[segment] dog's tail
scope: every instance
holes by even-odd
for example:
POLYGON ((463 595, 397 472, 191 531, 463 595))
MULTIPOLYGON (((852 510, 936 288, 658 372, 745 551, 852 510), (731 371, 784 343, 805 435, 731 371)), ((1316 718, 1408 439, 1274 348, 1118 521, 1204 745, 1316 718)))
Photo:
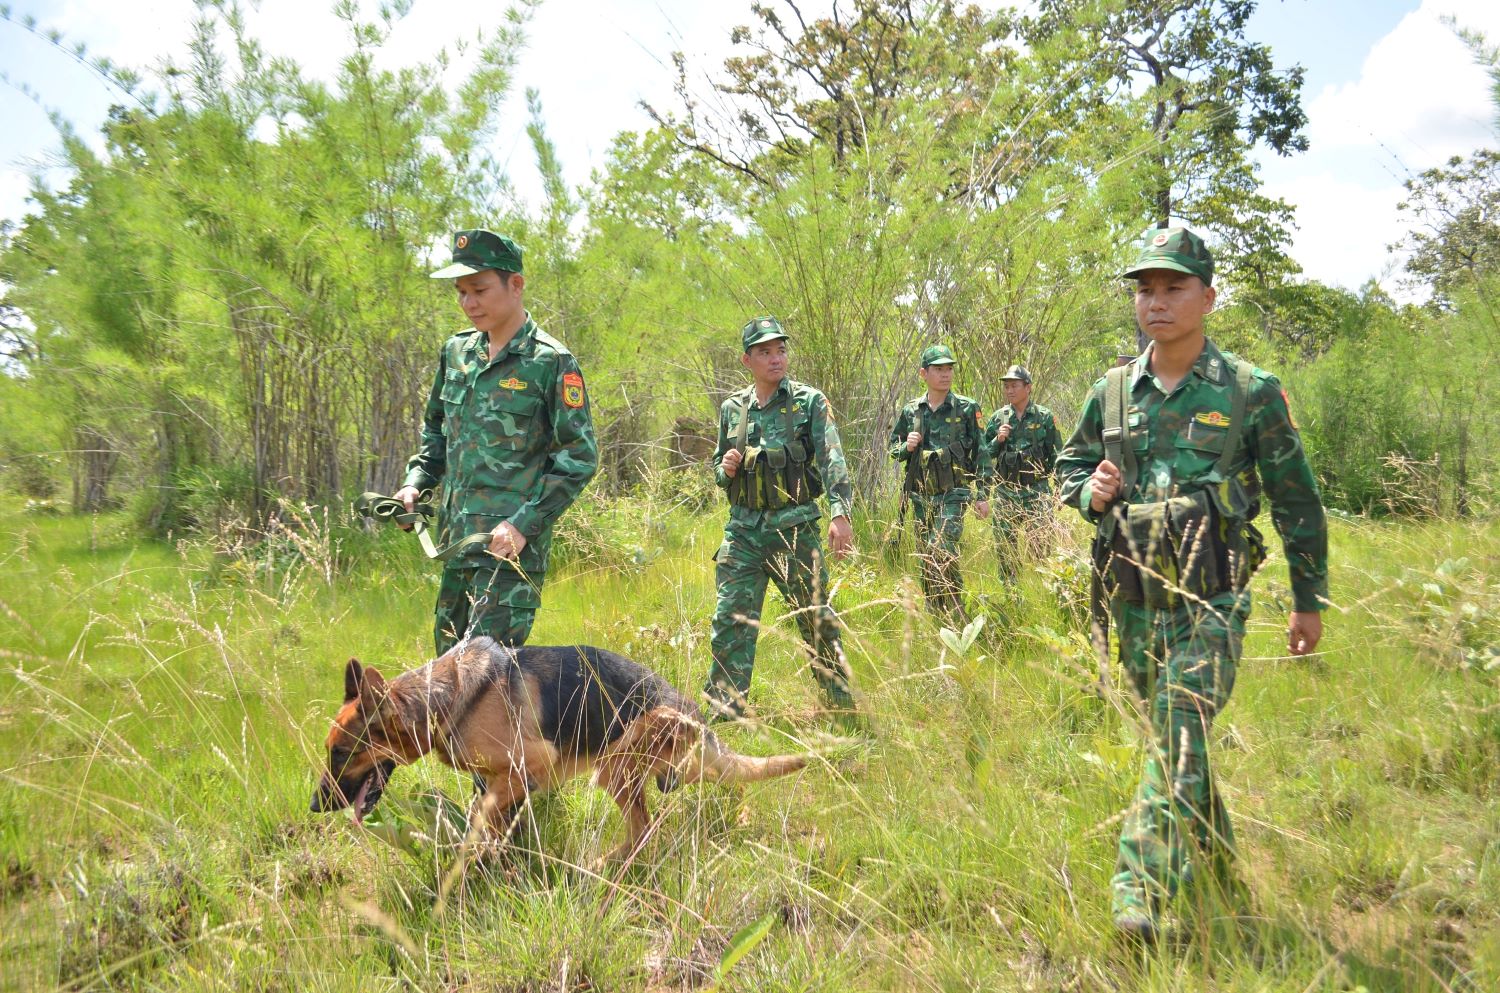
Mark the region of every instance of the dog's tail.
POLYGON ((602 781, 608 780, 613 765, 622 762, 639 762, 643 757, 664 792, 682 783, 707 782, 731 784, 763 780, 789 774, 805 767, 810 759, 805 755, 785 755, 758 757, 742 755, 725 746, 698 717, 675 707, 661 706, 639 717, 603 758, 604 775, 602 781))
POLYGON ((764 757, 742 755, 729 749, 712 732, 704 729, 702 749, 695 749, 698 769, 688 769, 687 781, 698 780, 729 784, 762 780, 789 774, 805 768, 809 756, 788 754, 764 757))

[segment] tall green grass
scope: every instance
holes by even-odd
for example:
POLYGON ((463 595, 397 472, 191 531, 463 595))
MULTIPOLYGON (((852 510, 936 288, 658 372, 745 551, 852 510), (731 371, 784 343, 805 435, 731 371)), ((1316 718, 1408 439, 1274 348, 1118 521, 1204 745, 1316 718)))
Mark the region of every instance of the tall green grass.
MULTIPOLYGON (((906 563, 881 557, 873 523, 857 560, 834 567, 835 598, 874 742, 851 744, 824 722, 789 619, 769 610, 753 692, 758 722, 724 733, 735 747, 760 754, 808 748, 820 757, 801 775, 741 790, 695 786, 649 800, 664 819, 649 847, 628 867, 589 868, 621 835, 615 806, 581 779, 527 809, 510 847, 441 892, 456 858, 453 821, 470 796, 466 780, 432 761, 399 771, 370 829, 306 812, 349 655, 394 674, 427 658, 436 576, 402 534, 367 535, 315 517, 267 542, 140 543, 118 517, 10 520, 0 542, 0 989, 905 990, 1486 990, 1500 988, 1500 687, 1500 528, 1335 521, 1333 600, 1320 657, 1288 659, 1283 632, 1289 598, 1280 561, 1264 572, 1235 698, 1216 724, 1216 765, 1241 840, 1243 893, 1197 883, 1176 901, 1171 941, 1145 955, 1115 941, 1107 914, 1116 830, 1139 770, 1138 731, 1128 702, 1093 691, 1094 666, 1077 614, 1059 608, 1058 592, 1078 593, 1076 559, 1040 564, 1012 591, 998 587, 987 525, 971 519, 966 574, 985 625, 972 645, 956 653, 915 601, 906 563)), ((719 511, 693 496, 581 508, 564 537, 532 643, 592 643, 627 653, 693 691, 706 670, 719 511)))

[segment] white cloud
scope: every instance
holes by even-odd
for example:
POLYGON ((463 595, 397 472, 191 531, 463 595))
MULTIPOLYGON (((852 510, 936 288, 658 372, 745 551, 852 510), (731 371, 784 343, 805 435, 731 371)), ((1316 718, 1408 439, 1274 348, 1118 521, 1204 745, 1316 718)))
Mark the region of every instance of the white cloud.
POLYGON ((1354 289, 1373 276, 1399 295, 1410 295, 1399 285, 1401 257, 1388 254, 1386 246, 1403 240, 1408 221, 1397 209, 1405 180, 1452 157, 1500 142, 1494 128, 1496 109, 1490 99, 1490 80, 1442 17, 1450 14, 1460 26, 1479 30, 1500 42, 1500 5, 1487 0, 1427 0, 1370 49, 1357 79, 1327 87, 1308 103, 1310 151, 1291 159, 1262 159, 1266 192, 1295 204, 1298 227, 1291 250, 1308 277, 1354 289))
POLYGON ((1396 206, 1404 192, 1399 184, 1374 187, 1359 186, 1334 173, 1321 173, 1288 181, 1275 193, 1297 204, 1298 229, 1293 255, 1303 265, 1307 275, 1326 283, 1357 289, 1372 277, 1390 288, 1402 260, 1387 253, 1387 246, 1400 240, 1404 232, 1396 206))
POLYGON ((1492 126, 1496 111, 1489 99, 1489 79, 1451 28, 1442 21, 1443 15, 1452 15, 1460 26, 1500 35, 1500 5, 1452 0, 1426 0, 1419 9, 1405 16, 1396 28, 1372 47, 1357 80, 1327 88, 1309 103, 1310 137, 1314 148, 1367 147, 1376 142, 1385 146, 1407 167, 1420 169, 1455 154, 1464 154, 1495 137, 1492 126))
POLYGON ((0 172, 0 218, 9 218, 19 220, 26 211, 26 198, 29 192, 30 184, 27 175, 21 170, 14 168, 2 168, 0 172))

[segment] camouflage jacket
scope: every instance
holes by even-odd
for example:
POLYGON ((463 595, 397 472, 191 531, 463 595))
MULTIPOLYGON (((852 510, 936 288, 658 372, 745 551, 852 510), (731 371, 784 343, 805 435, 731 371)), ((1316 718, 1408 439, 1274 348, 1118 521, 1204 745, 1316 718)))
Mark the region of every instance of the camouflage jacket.
MULTIPOLYGON (((1206 340, 1203 352, 1183 382, 1168 396, 1149 369, 1150 347, 1130 367, 1129 441, 1136 455, 1138 473, 1133 491, 1122 496, 1130 503, 1156 502, 1200 489, 1199 480, 1213 468, 1224 448, 1231 409, 1235 361, 1206 340)), ((1272 521, 1282 540, 1288 562, 1295 611, 1323 610, 1327 593, 1327 526, 1319 491, 1288 406, 1286 396, 1275 376, 1255 368, 1240 442, 1241 452, 1230 467, 1251 500, 1247 520, 1257 516, 1261 491, 1270 499, 1272 521)), ((1105 379, 1099 379, 1090 392, 1077 429, 1056 461, 1064 502, 1076 507, 1093 524, 1100 519, 1090 508, 1090 476, 1106 455, 1103 440, 1105 379)))
MULTIPOLYGON (((721 467, 722 458, 735 444, 742 410, 747 393, 749 398, 746 445, 765 448, 785 446, 785 403, 791 401, 793 431, 813 453, 827 498, 831 517, 850 516, 853 494, 850 476, 831 408, 825 396, 816 388, 785 378, 764 408, 757 403, 753 385, 732 394, 721 405, 718 438, 713 464, 716 482, 720 488, 728 488, 730 480, 721 467)), ((729 524, 741 524, 781 530, 819 517, 818 505, 814 502, 771 510, 756 510, 731 504, 729 524)))
MULTIPOLYGON (((527 576, 545 573, 553 525, 592 478, 598 468, 598 453, 589 404, 578 363, 565 346, 538 328, 528 315, 526 322, 493 363, 488 358, 488 334, 475 330, 457 333, 443 345, 435 378, 425 409, 421 447, 408 463, 405 484, 422 488, 444 483, 439 541, 445 544, 477 532, 487 532, 506 520, 528 539, 519 564, 527 576)), ((481 546, 469 549, 454 564, 494 564, 481 546)))
POLYGON ((993 414, 984 431, 984 443, 995 466, 996 477, 1001 485, 1022 486, 1023 472, 1036 476, 1038 481, 1054 473, 1054 463, 1062 444, 1053 414, 1048 407, 1029 402, 1024 412, 1018 419, 1013 407, 1007 403, 993 414), (1009 438, 1004 443, 997 440, 999 427, 1009 423, 1012 428, 1009 438))
POLYGON ((983 412, 977 400, 951 391, 935 411, 928 406, 925 393, 909 402, 902 408, 893 425, 889 446, 890 458, 905 464, 919 452, 949 449, 962 453, 975 486, 955 486, 943 495, 948 498, 984 500, 992 484, 992 464, 981 435, 983 412), (914 430, 920 430, 923 436, 920 446, 914 451, 907 451, 906 438, 914 430))

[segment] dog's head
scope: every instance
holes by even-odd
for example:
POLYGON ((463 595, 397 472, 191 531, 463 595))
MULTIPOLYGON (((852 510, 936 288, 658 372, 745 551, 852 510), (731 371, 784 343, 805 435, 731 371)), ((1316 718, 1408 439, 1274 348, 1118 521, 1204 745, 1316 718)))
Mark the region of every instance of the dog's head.
POLYGON ((404 760, 389 729, 396 726, 385 680, 374 668, 363 667, 357 659, 351 658, 346 667, 344 704, 337 715, 326 742, 329 761, 311 801, 312 812, 329 812, 353 805, 357 817, 363 820, 375 807, 394 768, 404 760))

